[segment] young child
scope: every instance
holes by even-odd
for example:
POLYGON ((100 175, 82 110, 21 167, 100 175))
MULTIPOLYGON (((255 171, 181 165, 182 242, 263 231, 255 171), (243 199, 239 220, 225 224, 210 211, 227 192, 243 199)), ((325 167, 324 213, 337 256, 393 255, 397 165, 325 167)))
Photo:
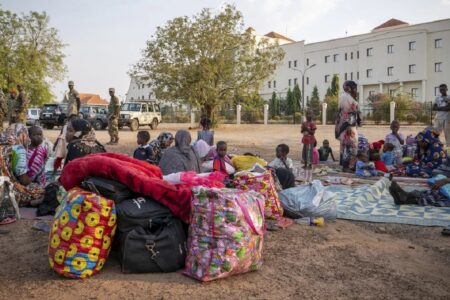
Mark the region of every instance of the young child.
POLYGON ((367 155, 364 151, 359 151, 357 157, 355 176, 366 177, 376 176, 379 174, 378 173, 373 163, 369 162, 367 155))
POLYGON ((317 142, 314 135, 316 130, 316 126, 312 119, 313 116, 311 111, 306 111, 306 121, 302 123, 301 132, 303 135, 302 141, 303 145, 302 158, 304 162, 305 176, 306 183, 312 181, 312 174, 313 152, 314 144, 317 142))
POLYGON ((395 149, 394 145, 391 143, 385 143, 384 146, 383 152, 381 159, 384 163, 389 171, 395 168, 395 165, 396 157, 394 153, 394 149, 395 149))
POLYGON ((45 163, 48 158, 49 154, 47 149, 43 143, 43 132, 41 128, 37 126, 31 126, 28 130, 30 140, 30 144, 27 151, 28 170, 27 174, 31 181, 36 183, 40 185, 41 187, 45 187, 46 180, 45 163))
POLYGON ((287 156, 289 153, 289 146, 285 144, 281 144, 276 147, 276 158, 268 164, 268 167, 275 169, 282 168, 289 169, 291 172, 293 169, 293 164, 292 159, 288 158, 287 156))
POLYGON ((380 160, 380 157, 379 150, 374 149, 370 149, 369 152, 369 160, 373 162, 376 170, 384 173, 388 173, 389 171, 383 161, 380 160))
POLYGON ((150 163, 152 163, 154 160, 152 147, 149 144, 150 139, 150 135, 148 131, 139 131, 137 134, 137 144, 139 145, 137 149, 135 150, 133 154, 133 158, 140 160, 146 161, 150 163))
POLYGON ((221 172, 228 176, 234 174, 235 170, 230 159, 227 155, 227 143, 223 141, 219 141, 216 146, 216 156, 214 157, 213 164, 213 171, 216 171, 221 172))
POLYGON ((200 122, 201 127, 202 125, 202 130, 200 131, 198 131, 197 140, 203 140, 208 143, 209 146, 213 146, 214 144, 214 131, 212 131, 210 130, 212 123, 212 122, 209 118, 203 117, 200 122))
POLYGON ((395 158, 394 165, 400 165, 402 162, 403 152, 403 146, 405 143, 405 138, 403 134, 399 133, 400 124, 397 120, 393 120, 391 123, 390 127, 392 132, 385 137, 385 143, 391 143, 394 147, 394 152, 395 158))
POLYGON ((329 144, 329 142, 326 138, 324 141, 323 139, 323 146, 319 148, 318 153, 319 151, 319 160, 322 162, 327 162, 330 155, 332 159, 335 163, 336 159, 334 157, 332 150, 332 149, 329 144))

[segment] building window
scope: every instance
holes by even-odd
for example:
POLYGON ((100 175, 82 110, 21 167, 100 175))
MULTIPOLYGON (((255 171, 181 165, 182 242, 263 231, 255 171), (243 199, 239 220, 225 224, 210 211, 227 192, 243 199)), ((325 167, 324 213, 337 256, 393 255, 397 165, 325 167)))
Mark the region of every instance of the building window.
POLYGON ((440 62, 436 63, 435 64, 435 72, 442 72, 442 63, 440 62))
POLYGON ((326 56, 325 57, 325 63, 328 63, 330 56, 328 55, 326 56))
POLYGON ((395 93, 395 89, 389 89, 389 95, 391 98, 394 97, 395 93))
POLYGON ((271 88, 271 81, 268 81, 268 88, 271 88))
POLYGON ((289 61, 288 64, 288 68, 291 68, 291 61, 289 61))
POLYGON ((288 86, 291 86, 291 79, 288 79, 288 86))
POLYGON ((274 79, 273 84, 273 88, 276 88, 276 81, 274 79))
POLYGON ((411 91, 411 96, 413 99, 417 99, 418 88, 412 88, 411 91))
POLYGON ((345 59, 347 62, 348 57, 346 52, 345 55, 345 59))
POLYGON ((373 48, 367 48, 366 53, 367 51, 367 55, 368 57, 373 55, 373 48))
POLYGON ((350 80, 353 80, 353 72, 351 72, 350 75, 350 80))
POLYGON ((375 96, 375 91, 371 90, 373 91, 369 91, 369 97, 375 96))
POLYGON ((387 48, 387 53, 390 54, 394 53, 393 50, 393 45, 388 45, 387 48))
POLYGON ((297 67, 297 60, 294 60, 294 67, 297 67))
POLYGON ((359 59, 359 49, 356 53, 356 58, 359 59))
POLYGON ((294 78, 294 85, 298 84, 297 83, 297 78, 294 78))
POLYGON ((443 45, 442 40, 443 39, 435 39, 435 48, 442 48, 443 45))
POLYGON ((145 88, 145 84, 142 84, 142 88, 144 89, 145 88))
POLYGON ((306 65, 309 66, 309 58, 307 58, 306 61, 306 65))
POLYGON ((333 60, 334 62, 338 62, 338 57, 339 55, 338 54, 334 54, 333 56, 333 60))
POLYGON ((325 83, 329 82, 329 79, 330 75, 325 75, 325 83))
POLYGON ((309 104, 309 96, 307 96, 307 101, 309 104))
POLYGON ((306 84, 309 85, 309 77, 306 77, 306 84))
POLYGON ((393 76, 393 67, 388 67, 387 70, 387 76, 393 76))
POLYGON ((410 65, 409 66, 409 73, 411 74, 416 73, 416 65, 414 64, 410 65))
POLYGON ((409 41, 409 50, 411 51, 416 50, 416 43, 415 41, 411 41, 410 43, 409 41))
POLYGON ((353 60, 353 52, 351 52, 350 55, 350 59, 353 60))
POLYGON ((372 69, 367 69, 366 72, 366 76, 367 78, 371 78, 372 76, 372 69))
POLYGON ((439 86, 436 86, 435 89, 435 96, 436 96, 440 95, 440 91, 439 86))
POLYGON ((359 80, 359 72, 357 72, 357 80, 359 80))
POLYGON ((345 80, 347 80, 347 74, 346 72, 344 76, 345 80))

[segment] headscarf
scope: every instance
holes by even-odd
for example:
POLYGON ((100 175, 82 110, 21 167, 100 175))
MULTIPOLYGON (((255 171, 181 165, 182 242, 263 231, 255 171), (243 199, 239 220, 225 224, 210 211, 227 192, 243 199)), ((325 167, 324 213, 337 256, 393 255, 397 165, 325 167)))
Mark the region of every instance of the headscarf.
POLYGON ((164 148, 165 148, 165 144, 169 141, 174 139, 172 133, 168 132, 161 132, 157 138, 158 143, 159 141, 159 147, 164 148))
POLYGON ((211 148, 208 144, 208 143, 203 140, 198 140, 194 143, 193 147, 199 158, 201 159, 207 156, 211 148))
POLYGON ((182 154, 189 158, 189 154, 192 148, 191 148, 190 144, 192 139, 190 134, 189 131, 185 130, 178 130, 175 136, 175 147, 177 147, 182 154))
POLYGON ((81 140, 81 143, 85 144, 89 146, 94 147, 96 144, 96 139, 95 132, 90 123, 86 120, 77 118, 71 121, 72 126, 75 131, 74 137, 81 140))

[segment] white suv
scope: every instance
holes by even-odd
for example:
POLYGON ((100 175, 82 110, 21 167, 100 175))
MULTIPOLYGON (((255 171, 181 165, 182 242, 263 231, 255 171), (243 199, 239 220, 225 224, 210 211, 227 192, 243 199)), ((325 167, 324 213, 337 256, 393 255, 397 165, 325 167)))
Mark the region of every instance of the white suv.
POLYGON ((127 102, 122 104, 121 109, 119 121, 119 128, 122 128, 124 126, 129 126, 132 131, 136 131, 141 126, 149 125, 151 129, 156 129, 159 124, 162 120, 161 115, 159 104, 152 101, 143 101, 139 102, 127 102))

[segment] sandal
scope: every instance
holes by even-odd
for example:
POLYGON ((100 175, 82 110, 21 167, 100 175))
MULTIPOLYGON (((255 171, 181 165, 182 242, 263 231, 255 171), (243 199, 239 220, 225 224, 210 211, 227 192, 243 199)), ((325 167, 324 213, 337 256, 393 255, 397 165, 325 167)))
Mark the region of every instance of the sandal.
POLYGON ((0 220, 0 225, 5 225, 13 223, 17 221, 16 217, 9 217, 7 218, 6 218, 1 221, 0 220))
POLYGON ((443 229, 441 232, 442 235, 446 236, 450 236, 450 226, 448 226, 444 228, 443 229))

